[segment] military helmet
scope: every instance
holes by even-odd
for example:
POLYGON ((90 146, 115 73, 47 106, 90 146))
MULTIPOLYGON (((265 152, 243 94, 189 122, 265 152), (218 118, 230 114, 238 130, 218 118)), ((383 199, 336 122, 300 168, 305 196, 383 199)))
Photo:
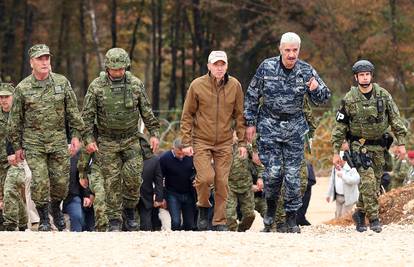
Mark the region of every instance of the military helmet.
POLYGON ((375 68, 374 67, 374 66, 370 61, 366 60, 359 60, 353 65, 352 70, 354 74, 356 74, 362 72, 369 72, 373 73, 375 68))
POLYGON ((108 50, 105 56, 105 68, 114 69, 126 68, 130 66, 130 61, 128 53, 123 49, 121 48, 113 48, 109 50, 108 50))

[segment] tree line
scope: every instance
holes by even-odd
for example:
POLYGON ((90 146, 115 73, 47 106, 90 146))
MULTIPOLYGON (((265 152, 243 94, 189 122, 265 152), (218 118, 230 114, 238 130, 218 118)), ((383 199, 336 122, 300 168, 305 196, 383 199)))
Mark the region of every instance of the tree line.
POLYGON ((371 60, 376 66, 375 75, 376 81, 389 90, 407 116, 412 116, 414 91, 414 50, 413 44, 414 0, 351 0, 347 1, 335 0, 238 0, 74 0, 0 0, 0 79, 16 84, 31 72, 27 51, 34 43, 45 43, 49 45, 53 54, 52 63, 53 71, 64 74, 69 78, 81 102, 89 84, 103 68, 105 52, 112 47, 122 47, 128 52, 132 60, 131 71, 143 80, 150 96, 154 110, 180 110, 189 84, 194 78, 207 72, 207 57, 211 50, 225 50, 229 57, 229 73, 239 79, 245 89, 259 64, 265 58, 279 55, 278 44, 281 34, 287 31, 294 31, 302 37, 302 48, 300 57, 313 65, 335 94, 329 107, 334 107, 353 83, 351 65, 361 57, 371 60))

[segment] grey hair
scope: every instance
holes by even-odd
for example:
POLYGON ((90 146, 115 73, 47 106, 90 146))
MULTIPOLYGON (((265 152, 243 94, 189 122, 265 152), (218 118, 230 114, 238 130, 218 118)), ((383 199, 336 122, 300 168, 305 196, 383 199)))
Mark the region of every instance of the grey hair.
POLYGON ((285 32, 281 37, 280 41, 280 45, 284 43, 289 43, 301 44, 301 39, 298 34, 297 34, 293 32, 285 32))
POLYGON ((183 146, 181 138, 176 138, 173 142, 173 148, 181 150, 182 148, 183 150, 183 146))

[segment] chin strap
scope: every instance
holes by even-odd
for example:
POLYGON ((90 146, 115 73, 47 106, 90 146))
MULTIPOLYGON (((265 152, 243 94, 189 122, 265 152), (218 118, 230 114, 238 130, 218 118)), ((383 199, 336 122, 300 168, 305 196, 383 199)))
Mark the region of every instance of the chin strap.
POLYGON ((358 83, 359 85, 360 86, 364 88, 368 88, 371 84, 372 83, 364 84, 358 83))

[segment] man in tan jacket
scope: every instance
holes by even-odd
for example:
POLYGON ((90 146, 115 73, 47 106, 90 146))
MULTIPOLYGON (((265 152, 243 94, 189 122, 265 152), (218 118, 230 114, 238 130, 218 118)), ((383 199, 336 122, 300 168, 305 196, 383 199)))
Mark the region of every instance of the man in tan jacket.
POLYGON ((244 138, 245 130, 245 124, 243 116, 243 92, 239 81, 227 74, 228 63, 226 53, 222 51, 211 51, 208 60, 208 74, 195 79, 189 87, 183 109, 181 124, 182 143, 186 147, 182 150, 189 156, 194 155, 193 159, 197 174, 195 182, 198 197, 197 202, 199 209, 199 217, 198 226, 199 230, 207 230, 208 222, 208 210, 211 206, 209 200, 211 188, 214 187, 215 206, 214 204, 213 230, 220 231, 226 231, 226 204, 228 193, 228 177, 232 161, 232 151, 233 127, 236 131, 239 142, 239 152, 241 157, 246 157, 246 151, 244 138))

